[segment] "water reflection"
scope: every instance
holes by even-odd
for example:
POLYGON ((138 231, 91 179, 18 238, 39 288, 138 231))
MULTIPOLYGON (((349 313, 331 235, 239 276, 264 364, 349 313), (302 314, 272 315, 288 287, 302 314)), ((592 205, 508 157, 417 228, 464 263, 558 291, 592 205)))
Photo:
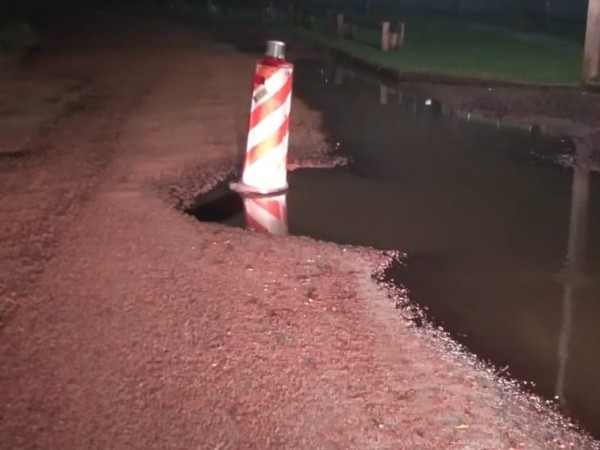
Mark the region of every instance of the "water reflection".
POLYGON ((587 234, 590 188, 589 146, 583 145, 578 147, 576 154, 576 159, 573 171, 573 177, 571 195, 571 203, 567 252, 562 303, 562 320, 558 350, 558 367, 555 393, 561 406, 565 409, 567 408, 567 401, 565 393, 565 382, 569 353, 569 348, 573 325, 573 309, 584 279, 585 247, 587 234))
POLYGON ((246 222, 247 227, 256 231, 276 235, 283 236, 288 234, 287 203, 287 194, 283 193, 275 196, 244 197, 244 206, 246 222))
MULTIPOLYGON (((493 126, 499 129, 502 128, 528 130, 533 138, 537 138, 541 133, 548 134, 549 130, 536 123, 529 124, 520 121, 476 111, 457 109, 451 105, 443 103, 434 99, 430 99, 407 92, 399 85, 394 86, 363 75, 361 79, 376 85, 377 91, 373 98, 377 100, 379 105, 384 106, 394 103, 401 105, 415 115, 425 114, 435 117, 445 117, 456 118, 468 123, 473 122, 493 126)), ((327 84, 330 79, 334 79, 334 84, 340 87, 347 81, 351 83, 357 79, 358 75, 353 71, 344 68, 338 65, 334 65, 320 71, 323 79, 327 84)))
POLYGON ((590 275, 600 270, 600 205, 592 200, 600 195, 600 179, 585 166, 585 155, 578 154, 571 138, 553 135, 544 125, 474 110, 455 109, 403 84, 391 84, 368 74, 342 78, 344 83, 325 87, 309 70, 299 71, 295 91, 323 114, 327 129, 353 161, 350 174, 311 175, 309 185, 303 185, 300 172, 295 180, 294 209, 289 218, 295 234, 307 230, 313 236, 350 244, 399 249, 410 255, 405 264, 393 267, 387 278, 408 288, 412 299, 428 309, 432 319, 479 356, 509 370, 512 377, 533 382, 536 392, 551 400, 555 395, 574 417, 600 437, 600 360, 598 356, 600 283, 590 275), (354 210, 347 198, 362 203, 361 214, 351 219, 345 213, 354 210), (309 209, 321 212, 309 220, 294 214, 309 209), (546 161, 565 163, 562 167, 546 161), (575 169, 565 169, 577 161, 575 169))
POLYGON ((382 105, 387 105, 388 101, 389 90, 387 86, 383 84, 381 84, 379 88, 380 90, 380 95, 379 93, 380 98, 379 103, 382 105))
POLYGON ((207 194, 202 196, 187 212, 204 222, 219 222, 234 226, 244 227, 260 232, 282 236, 288 234, 287 200, 287 192, 269 196, 241 196, 237 193, 230 190, 227 185, 223 184, 207 194))

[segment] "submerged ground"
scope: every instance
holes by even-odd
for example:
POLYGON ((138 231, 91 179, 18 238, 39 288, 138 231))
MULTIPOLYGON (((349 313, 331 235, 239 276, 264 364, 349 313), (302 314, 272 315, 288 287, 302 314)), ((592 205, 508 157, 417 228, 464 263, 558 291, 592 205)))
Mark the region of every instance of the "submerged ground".
MULTIPOLYGON (((45 50, 29 62, 28 68, 3 77, 3 105, 15 105, 2 111, 3 152, 0 157, 0 208, 2 212, 0 253, 0 447, 5 448, 328 448, 427 449, 592 448, 596 444, 559 420, 543 404, 501 382, 435 332, 415 329, 397 311, 387 292, 373 281, 372 274, 386 265, 390 258, 366 249, 346 248, 301 237, 271 237, 196 221, 182 212, 195 196, 213 186, 240 161, 239 144, 244 138, 249 83, 254 65, 251 57, 221 49, 209 35, 170 21, 126 21, 116 17, 50 35, 45 50), (19 114, 32 119, 19 136, 9 135, 19 114)), ((293 111, 292 166, 330 164, 320 115, 296 98, 293 111)))

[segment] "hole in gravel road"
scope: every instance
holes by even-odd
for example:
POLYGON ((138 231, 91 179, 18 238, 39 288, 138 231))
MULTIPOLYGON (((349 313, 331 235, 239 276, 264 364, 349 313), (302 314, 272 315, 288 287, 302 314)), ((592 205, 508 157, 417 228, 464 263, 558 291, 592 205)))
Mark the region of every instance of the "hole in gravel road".
POLYGON ((235 222, 237 226, 243 226, 243 222, 239 220, 244 210, 244 204, 242 198, 237 194, 231 191, 225 183, 198 201, 198 202, 189 213, 195 216, 199 220, 207 222, 216 222, 227 223, 228 220, 237 219, 235 222))
POLYGON ((338 72, 322 63, 311 61, 296 64, 295 93, 322 113, 329 136, 354 163, 349 167, 326 170, 303 169, 289 173, 290 189, 287 194, 261 202, 241 201, 224 184, 199 199, 190 213, 201 219, 239 227, 247 226, 276 234, 304 235, 333 242, 404 251, 408 256, 404 264, 395 264, 386 272, 386 280, 407 289, 411 300, 428 311, 429 317, 477 355, 510 373, 516 379, 531 382, 537 392, 556 403, 595 435, 600 437, 600 325, 600 178, 587 167, 568 139, 544 135, 538 128, 506 129, 496 123, 459 116, 434 101, 380 85, 356 72, 338 72), (540 155, 569 155, 576 168, 567 168, 546 161, 540 155))

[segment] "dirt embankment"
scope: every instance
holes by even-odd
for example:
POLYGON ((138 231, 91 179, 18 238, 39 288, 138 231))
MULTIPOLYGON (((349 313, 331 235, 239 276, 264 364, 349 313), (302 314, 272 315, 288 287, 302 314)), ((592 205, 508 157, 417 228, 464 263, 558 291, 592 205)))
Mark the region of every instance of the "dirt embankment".
MULTIPOLYGON (((3 212, 0 251, 1 294, 5 320, 0 333, 0 448, 168 448, 236 449, 240 448, 371 449, 507 449, 592 448, 593 443, 559 421, 546 408, 511 390, 434 334, 409 327, 385 292, 372 281, 372 274, 387 258, 368 250, 348 248, 300 237, 274 237, 198 222, 176 210, 215 183, 239 161, 253 61, 246 56, 218 51, 207 37, 170 22, 114 23, 89 28, 71 41, 61 40, 34 65, 37 74, 62 75, 90 80, 80 107, 31 143, 22 158, 1 159, 0 208, 3 212)), ((292 156, 297 166, 322 160, 327 147, 319 130, 319 114, 294 101, 292 156)))

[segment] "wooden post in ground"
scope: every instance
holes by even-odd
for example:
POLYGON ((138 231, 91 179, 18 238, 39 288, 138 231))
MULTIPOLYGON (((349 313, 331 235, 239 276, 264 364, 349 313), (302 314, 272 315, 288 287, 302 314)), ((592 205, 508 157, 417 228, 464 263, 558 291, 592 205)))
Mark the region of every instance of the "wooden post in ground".
POLYGON ((405 35, 405 24, 404 22, 400 22, 398 26, 399 26, 398 33, 399 37, 398 38, 398 47, 400 47, 404 45, 405 35))
POLYGON ((389 38, 389 49, 393 51, 393 50, 397 50, 398 46, 399 35, 397 31, 390 31, 389 38))
POLYGON ((277 19, 275 2, 271 1, 268 4, 268 5, 270 20, 274 20, 273 21, 277 19))
POLYGON ((552 0, 545 0, 544 3, 544 21, 546 29, 549 29, 551 24, 552 18, 552 0))
POLYGON ((390 50, 397 50, 403 45, 404 41, 404 23, 400 22, 395 30, 390 32, 390 39, 389 37, 390 45, 390 50))
POLYGON ((262 14, 264 20, 273 20, 274 16, 273 11, 273 3, 268 0, 262 0, 261 4, 262 14))
POLYGON ((344 35, 344 14, 340 13, 338 13, 336 17, 336 32, 337 36, 339 39, 343 39, 344 35))
POLYGON ((596 77, 600 76, 600 0, 588 0, 588 10, 586 32, 584 52, 583 77, 586 82, 596 77))
POLYGON ((383 51, 387 51, 389 50, 390 38, 390 22, 382 22, 381 27, 381 50, 383 51))

